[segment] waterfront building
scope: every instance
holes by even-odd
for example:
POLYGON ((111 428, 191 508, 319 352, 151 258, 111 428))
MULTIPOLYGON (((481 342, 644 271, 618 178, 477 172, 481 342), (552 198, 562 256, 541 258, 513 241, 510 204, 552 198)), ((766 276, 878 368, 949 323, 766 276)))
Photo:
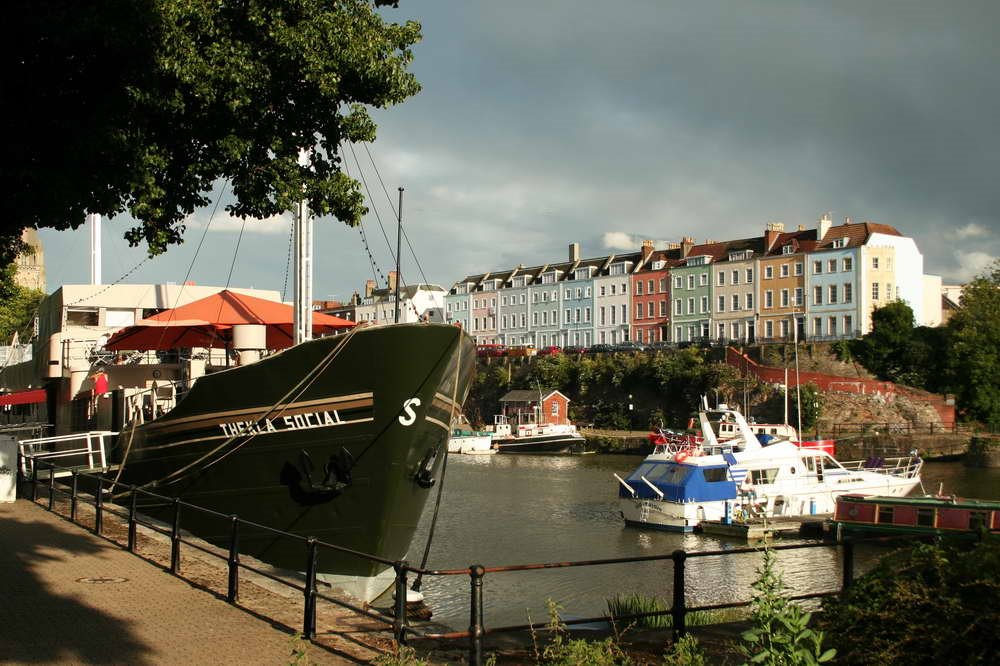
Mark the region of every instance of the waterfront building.
POLYGON ((595 295, 594 303, 597 313, 595 344, 605 344, 614 345, 631 339, 629 333, 630 275, 641 257, 640 252, 620 255, 611 255, 603 259, 597 276, 593 279, 595 295))
MULTIPOLYGON (((437 284, 417 284, 401 286, 399 290, 399 323, 411 323, 421 321, 440 323, 445 322, 445 290, 437 284)), ((389 272, 387 288, 378 289, 374 280, 367 281, 364 295, 359 304, 355 306, 356 321, 377 324, 388 324, 396 321, 396 272, 389 272)))
POLYGON ((519 266, 511 272, 499 294, 500 309, 499 314, 500 323, 498 335, 499 343, 509 345, 533 344, 533 340, 529 334, 528 288, 535 274, 542 267, 536 267, 532 269, 525 269, 523 265, 519 266))
POLYGON ((361 302, 361 297, 358 292, 354 292, 348 301, 344 303, 333 301, 314 301, 313 306, 313 310, 323 314, 327 314, 345 319, 351 321, 357 321, 357 307, 361 302))
POLYGON ((633 341, 647 344, 670 340, 670 269, 680 263, 680 244, 669 244, 666 250, 655 250, 652 241, 646 239, 642 246, 640 262, 631 276, 632 310, 631 328, 633 341))
POLYGON ((679 265, 671 269, 673 306, 671 318, 673 333, 672 342, 689 342, 706 339, 710 336, 712 290, 710 277, 711 265, 713 258, 712 247, 714 240, 698 246, 692 237, 686 237, 681 240, 681 259, 679 265))
POLYGON ((530 325, 534 335, 534 341, 538 348, 554 345, 563 346, 560 321, 561 314, 560 285, 571 265, 563 263, 556 265, 545 265, 538 272, 539 276, 529 288, 529 298, 531 313, 530 325))
POLYGON ((499 340, 498 321, 497 313, 501 286, 507 276, 486 274, 479 279, 471 296, 472 307, 468 331, 476 340, 478 344, 497 344, 499 340))
POLYGON ((713 249, 713 288, 714 310, 712 318, 712 337, 717 340, 743 343, 755 341, 756 333, 758 260, 764 249, 764 237, 717 243, 718 249, 713 249))
POLYGON ((805 291, 805 269, 806 253, 812 250, 815 245, 816 230, 800 226, 795 232, 785 232, 783 223, 769 223, 766 227, 764 239, 765 252, 759 261, 760 276, 758 289, 759 309, 758 339, 771 340, 805 339, 804 318, 806 314, 805 291))
POLYGON ((651 241, 644 241, 639 251, 581 260, 579 244, 570 244, 568 261, 471 275, 455 283, 444 299, 445 319, 463 325, 480 343, 523 344, 591 347, 595 344, 613 345, 627 341, 643 342, 740 341, 856 337, 870 331, 871 311, 900 297, 913 308, 917 325, 934 325, 941 321, 940 277, 923 275, 923 260, 914 242, 890 226, 868 222, 835 226, 826 214, 813 229, 800 225, 787 233, 782 223, 768 223, 762 236, 737 240, 696 242, 690 236, 657 251, 651 241))
POLYGON ((472 307, 471 293, 483 276, 469 276, 452 286, 445 298, 445 317, 447 321, 461 327, 467 331, 470 331, 470 322, 472 307))
POLYGON ((859 288, 859 277, 861 269, 861 249, 867 238, 863 225, 852 225, 848 219, 840 227, 833 227, 829 215, 824 215, 818 222, 816 246, 807 261, 807 332, 811 339, 830 339, 859 337, 862 333, 861 300, 859 288))
POLYGON ((594 320, 597 306, 598 274, 606 269, 607 259, 580 260, 579 243, 570 244, 569 264, 566 268, 566 277, 559 287, 561 299, 561 342, 561 346, 589 347, 598 341, 594 330, 600 325, 594 320))

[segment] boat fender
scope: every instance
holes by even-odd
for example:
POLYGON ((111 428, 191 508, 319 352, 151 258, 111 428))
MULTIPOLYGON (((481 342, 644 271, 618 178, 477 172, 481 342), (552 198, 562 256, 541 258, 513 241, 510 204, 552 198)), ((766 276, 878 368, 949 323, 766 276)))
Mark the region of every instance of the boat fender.
POLYGON ((687 459, 689 455, 686 450, 681 450, 675 454, 674 460, 678 463, 683 463, 687 459))

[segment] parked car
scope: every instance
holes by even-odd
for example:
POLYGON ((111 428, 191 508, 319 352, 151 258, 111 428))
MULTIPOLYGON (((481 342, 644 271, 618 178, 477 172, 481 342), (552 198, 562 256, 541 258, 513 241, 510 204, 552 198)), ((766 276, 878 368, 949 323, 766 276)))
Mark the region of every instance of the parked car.
POLYGON ((556 355, 562 353, 562 348, 554 345, 546 346, 538 350, 538 356, 556 355))
POLYGON ((612 345, 600 343, 592 346, 587 350, 589 354, 590 353, 596 354, 599 353, 608 353, 613 351, 612 345))
POLYGON ((507 349, 505 345, 499 344, 481 344, 477 346, 477 356, 482 357, 503 357, 506 353, 507 349))
POLYGON ((537 355, 537 350, 533 345, 529 344, 525 345, 510 346, 507 350, 507 356, 512 357, 528 357, 537 355))
POLYGON ((646 346, 641 343, 633 341, 625 341, 615 344, 612 348, 613 351, 618 352, 637 352, 646 350, 646 346))
POLYGON ((585 347, 577 345, 573 345, 571 346, 567 346, 563 348, 563 353, 568 354, 580 354, 585 353, 589 350, 585 347))

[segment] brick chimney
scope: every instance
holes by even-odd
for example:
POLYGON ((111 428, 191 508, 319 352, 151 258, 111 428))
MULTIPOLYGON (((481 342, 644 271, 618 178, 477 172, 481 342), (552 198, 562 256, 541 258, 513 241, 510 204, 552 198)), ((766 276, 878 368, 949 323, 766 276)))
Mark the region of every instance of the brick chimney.
POLYGON ((366 298, 371 297, 376 287, 376 281, 373 279, 367 279, 365 285, 364 293, 366 298))
POLYGON ((397 275, 396 271, 389 271, 387 278, 387 287, 390 292, 394 292, 396 287, 397 279, 397 275))
POLYGON ((652 253, 654 249, 654 242, 651 240, 643 240, 641 247, 641 259, 644 263, 652 253))
POLYGON ((765 235, 765 246, 767 252, 771 250, 779 235, 784 232, 784 224, 779 222, 771 222, 766 224, 765 235))
POLYGON ((569 244, 569 262, 575 262, 580 260, 580 244, 576 242, 569 244))
MULTIPOLYGON (((832 220, 830 214, 824 214, 820 219, 817 226, 817 241, 822 241, 825 237, 832 225, 832 220)), ((850 218, 845 218, 845 221, 850 218)))
POLYGON ((692 237, 683 237, 680 244, 681 254, 682 258, 686 258, 695 244, 695 239, 692 237))

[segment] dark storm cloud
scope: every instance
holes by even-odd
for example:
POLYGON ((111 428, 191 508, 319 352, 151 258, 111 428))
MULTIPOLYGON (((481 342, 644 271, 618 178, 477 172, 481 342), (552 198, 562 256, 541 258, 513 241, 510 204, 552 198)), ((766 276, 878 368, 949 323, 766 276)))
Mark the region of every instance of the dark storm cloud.
MULTIPOLYGON (((1000 253, 1000 195, 995 184, 1000 167, 995 115, 1000 105, 1000 40, 994 39, 1000 4, 993 2, 569 2, 474 2, 406 0, 384 14, 394 21, 414 17, 424 25, 424 41, 416 47, 413 68, 424 90, 405 104, 376 114, 381 130, 372 149, 389 189, 406 186, 405 221, 427 279, 447 285, 470 272, 563 259, 568 242, 581 241, 585 255, 605 254, 602 238, 611 231, 655 239, 747 237, 761 232, 766 221, 811 225, 824 212, 887 223, 914 237, 925 258, 925 271, 963 280, 1000 253)), ((329 222, 317 234, 317 292, 345 294, 374 274, 358 233, 329 222)), ((285 253, 271 238, 260 240, 260 255, 274 254, 266 279, 278 281, 284 273, 285 253)), ((381 271, 389 270, 389 253, 373 215, 365 224, 381 271)), ((374 197, 387 227, 393 216, 380 192, 374 197)), ((262 283, 253 266, 242 267, 245 282, 262 283)))

